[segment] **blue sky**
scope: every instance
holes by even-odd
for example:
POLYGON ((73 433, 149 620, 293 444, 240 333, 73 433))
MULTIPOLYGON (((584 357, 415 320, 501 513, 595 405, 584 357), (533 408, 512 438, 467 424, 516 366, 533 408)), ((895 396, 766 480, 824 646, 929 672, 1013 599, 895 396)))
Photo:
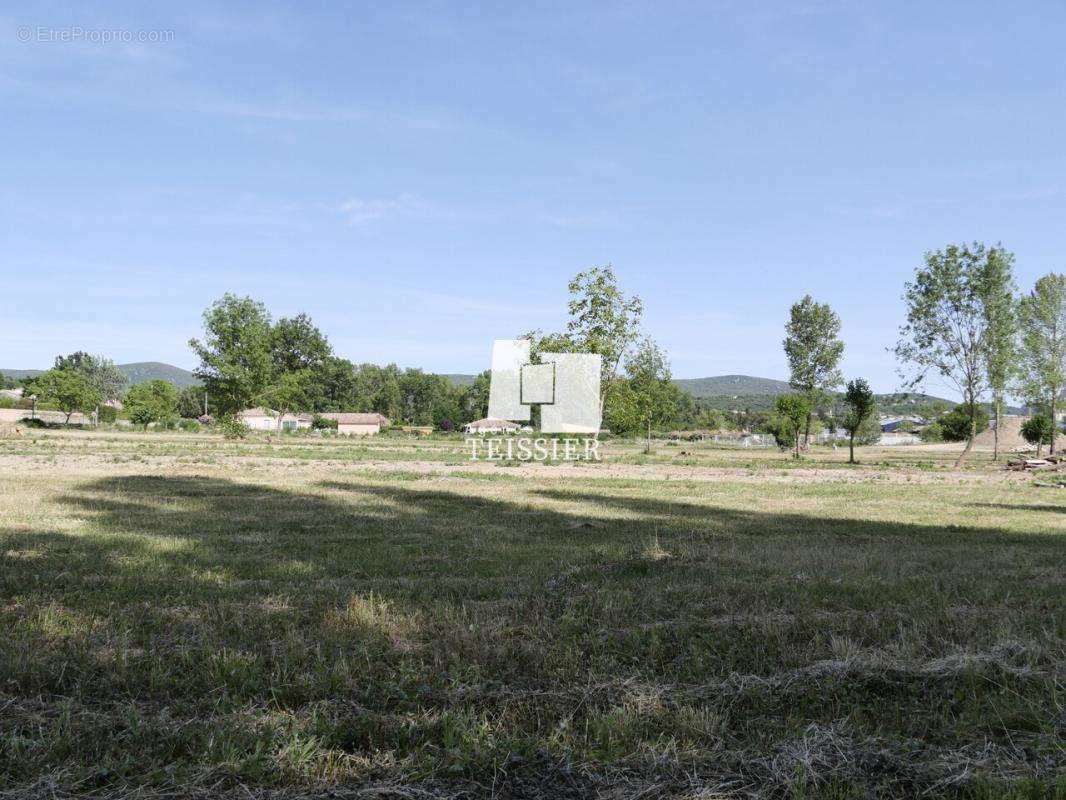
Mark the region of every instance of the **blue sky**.
POLYGON ((843 318, 846 375, 867 375, 879 391, 898 387, 890 346, 902 318, 901 289, 925 250, 961 240, 1001 241, 1017 253, 1020 284, 1066 265, 1066 61, 1061 57, 1066 5, 959 3, 407 3, 202 5, 192 2, 145 9, 136 4, 7 4, 0 13, 0 318, 0 367, 47 366, 55 354, 84 348, 123 361, 158 360, 194 367, 186 341, 200 332, 200 312, 225 290, 262 298, 276 316, 308 311, 345 358, 471 373, 487 367, 492 339, 564 324, 567 280, 584 267, 611 262, 625 287, 646 299, 646 331, 669 351, 678 378, 733 373, 788 377, 780 342, 788 305, 806 293, 831 304, 843 318), (173 31, 166 42, 41 41, 78 27, 85 31, 173 31))

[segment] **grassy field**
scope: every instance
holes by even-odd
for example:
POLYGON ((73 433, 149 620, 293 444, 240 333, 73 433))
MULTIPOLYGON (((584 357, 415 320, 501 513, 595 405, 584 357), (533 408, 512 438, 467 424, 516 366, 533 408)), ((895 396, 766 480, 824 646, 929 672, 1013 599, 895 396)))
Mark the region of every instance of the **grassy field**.
POLYGON ((1066 585, 1066 491, 1034 487, 1031 475, 1002 472, 982 453, 964 470, 952 470, 953 447, 864 449, 862 466, 846 465, 846 450, 821 452, 797 464, 777 452, 661 444, 648 456, 635 444, 610 442, 601 465, 472 464, 460 439, 283 440, 231 443, 209 435, 36 432, 0 441, 0 798, 67 796, 421 797, 879 797, 1066 798, 1066 585))

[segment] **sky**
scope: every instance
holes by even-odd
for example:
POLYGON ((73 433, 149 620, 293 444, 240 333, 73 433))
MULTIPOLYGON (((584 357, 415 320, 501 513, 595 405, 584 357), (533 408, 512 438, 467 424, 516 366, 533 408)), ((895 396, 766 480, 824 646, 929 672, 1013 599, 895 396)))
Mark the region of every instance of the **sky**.
MULTIPOLYGON (((623 288, 646 301, 644 330, 669 352, 675 378, 737 373, 787 379, 781 340, 790 304, 806 294, 831 305, 842 318, 846 377, 865 376, 879 392, 900 387, 891 347, 903 318, 902 289, 927 250, 963 241, 1001 242, 1016 254, 1018 284, 1025 290, 1043 273, 1066 270, 1066 61, 1061 57, 1066 5, 902 2, 498 3, 279 3, 261 0, 245 4, 2 4, 0 16, 0 368, 47 368, 57 354, 83 349, 122 362, 154 360, 195 368, 188 338, 201 335, 202 310, 226 291, 260 298, 276 317, 308 312, 343 358, 447 372, 478 372, 488 367, 492 340, 565 326, 568 279, 591 266, 612 264, 623 288)), ((934 380, 926 388, 952 396, 934 380)))

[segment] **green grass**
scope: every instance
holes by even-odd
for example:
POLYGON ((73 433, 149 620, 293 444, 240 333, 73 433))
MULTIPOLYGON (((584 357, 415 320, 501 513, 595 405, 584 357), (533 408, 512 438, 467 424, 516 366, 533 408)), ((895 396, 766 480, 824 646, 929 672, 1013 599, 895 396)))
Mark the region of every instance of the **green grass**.
POLYGON ((480 467, 465 460, 461 440, 223 442, 208 436, 52 434, 0 443, 0 795, 309 795, 330 788, 373 791, 373 796, 630 797, 1064 797, 1064 580, 1066 508, 1058 490, 1033 487, 1029 476, 997 473, 983 458, 959 472, 939 450, 864 454, 887 465, 852 467, 821 453, 796 466, 779 454, 732 453, 684 445, 696 463, 677 465, 660 453, 634 465, 639 443, 618 443, 600 467, 480 467))

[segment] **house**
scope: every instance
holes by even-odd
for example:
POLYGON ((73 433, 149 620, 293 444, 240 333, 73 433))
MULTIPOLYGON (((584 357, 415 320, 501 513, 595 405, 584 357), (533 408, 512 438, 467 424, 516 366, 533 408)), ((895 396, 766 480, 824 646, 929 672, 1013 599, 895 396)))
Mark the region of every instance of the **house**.
MULTIPOLYGON (((267 408, 257 407, 244 410, 237 414, 237 418, 246 425, 249 429, 257 431, 279 431, 279 421, 278 412, 267 408)), ((312 416, 308 414, 299 414, 285 413, 280 420, 280 429, 284 431, 292 431, 312 428, 312 416)))
POLYGON ((390 420, 380 413, 374 412, 369 413, 349 412, 325 412, 319 415, 325 419, 337 421, 337 434, 342 435, 376 435, 385 427, 389 426, 390 420))
POLYGON ((506 420, 495 418, 484 418, 465 424, 463 428, 464 433, 510 433, 519 430, 520 426, 516 423, 506 420))
POLYGON ((23 395, 23 388, 16 388, 14 389, 4 389, 0 390, 0 398, 16 401, 21 399, 23 395))

